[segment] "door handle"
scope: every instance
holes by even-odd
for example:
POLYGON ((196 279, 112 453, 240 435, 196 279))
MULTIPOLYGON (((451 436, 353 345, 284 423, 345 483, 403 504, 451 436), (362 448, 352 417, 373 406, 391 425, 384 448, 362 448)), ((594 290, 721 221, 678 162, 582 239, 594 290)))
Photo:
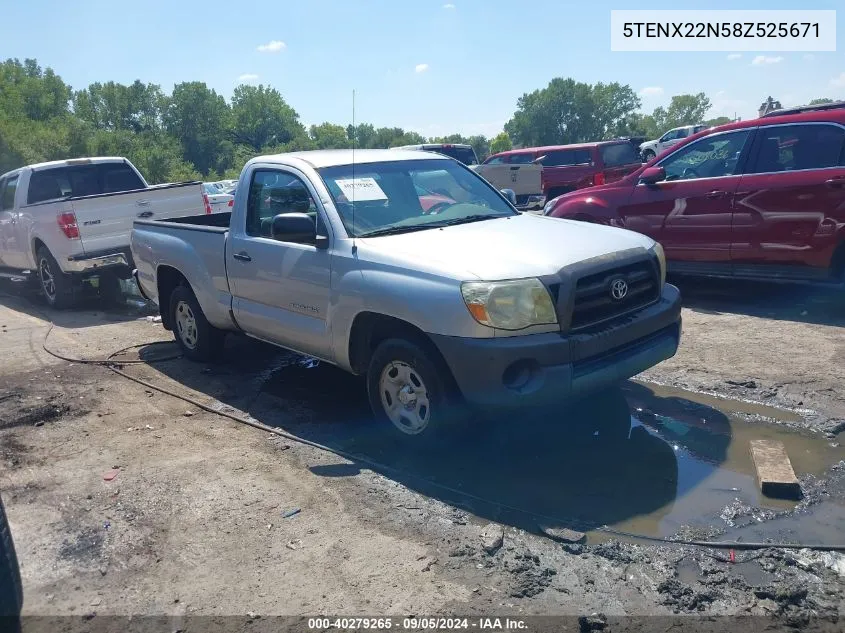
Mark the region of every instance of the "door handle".
POLYGON ((136 200, 136 205, 139 206, 149 206, 150 202, 150 200, 146 199, 138 199, 140 200, 136 200))
POLYGON ((140 213, 139 214, 138 212, 137 217, 142 218, 148 218, 153 216, 153 212, 151 211, 145 211, 140 213))
POLYGON ((718 190, 714 190, 714 191, 709 192, 706 194, 706 198, 711 199, 715 199, 725 197, 727 194, 727 192, 718 190))
POLYGON ((240 261, 248 262, 252 261, 251 257, 248 253, 244 252, 240 252, 238 253, 234 253, 233 256, 236 259, 240 261))
POLYGON ((825 185, 831 188, 845 188, 845 177, 835 177, 837 178, 832 178, 825 181, 825 185))

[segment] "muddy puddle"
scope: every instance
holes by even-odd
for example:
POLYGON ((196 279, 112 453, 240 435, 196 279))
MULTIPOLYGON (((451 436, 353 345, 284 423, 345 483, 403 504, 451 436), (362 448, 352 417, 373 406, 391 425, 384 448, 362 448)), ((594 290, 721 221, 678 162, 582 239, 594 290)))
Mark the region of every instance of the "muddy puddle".
MULTIPOLYGON (((468 511, 471 520, 494 520, 537 532, 540 525, 588 531, 588 542, 599 542, 611 537, 597 529, 605 526, 632 533, 666 537, 680 534, 711 535, 724 531, 738 536, 742 527, 759 526, 793 509, 797 502, 768 498, 760 494, 748 443, 755 438, 783 441, 797 475, 823 475, 833 464, 845 458, 845 449, 821 437, 799 433, 770 422, 794 422, 798 414, 772 407, 632 382, 580 402, 540 411, 518 411, 492 419, 476 415, 466 432, 433 449, 424 450, 396 443, 370 420, 363 382, 322 363, 287 358, 265 374, 264 393, 274 396, 275 408, 251 412, 264 422, 273 423, 274 413, 284 412, 279 424, 294 433, 385 465, 382 473, 412 489, 468 511)), ((811 535, 815 541, 838 541, 832 527, 845 527, 845 507, 823 507, 830 516, 814 525, 812 508, 798 517, 778 519, 793 541, 811 535), (802 525, 816 526, 805 535, 802 525)), ((317 467, 313 472, 328 476, 354 475, 357 469, 317 467)))

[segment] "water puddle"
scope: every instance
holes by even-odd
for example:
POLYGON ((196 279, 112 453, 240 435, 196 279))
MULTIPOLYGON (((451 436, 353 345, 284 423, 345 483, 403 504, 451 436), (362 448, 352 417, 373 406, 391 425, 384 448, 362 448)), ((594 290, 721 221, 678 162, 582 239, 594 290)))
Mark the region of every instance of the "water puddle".
MULTIPOLYGON (((818 436, 792 431, 769 421, 796 422, 798 414, 768 406, 632 382, 577 403, 539 411, 519 410, 492 419, 480 415, 471 421, 467 433, 429 451, 392 442, 390 432, 371 421, 364 383, 324 363, 295 359, 279 362, 265 375, 264 392, 278 397, 278 409, 285 409, 285 428, 297 434, 385 465, 384 475, 408 487, 469 511, 481 520, 495 520, 536 532, 539 524, 587 531, 590 543, 609 538, 595 529, 603 526, 651 536, 673 536, 680 532, 708 534, 715 528, 730 530, 722 539, 740 535, 741 531, 775 524, 789 540, 836 541, 845 530, 845 506, 822 504, 815 521, 815 505, 804 515, 770 519, 794 508, 796 503, 763 497, 759 489, 748 443, 755 438, 783 441, 796 475, 823 475, 833 464, 845 458, 845 450, 818 436)), ((764 538, 781 538, 768 531, 764 538)))

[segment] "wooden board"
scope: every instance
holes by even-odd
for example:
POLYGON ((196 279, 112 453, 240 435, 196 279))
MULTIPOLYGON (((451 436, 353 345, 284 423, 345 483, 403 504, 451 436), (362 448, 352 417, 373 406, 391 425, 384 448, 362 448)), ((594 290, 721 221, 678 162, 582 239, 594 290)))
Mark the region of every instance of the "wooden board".
POLYGON ((762 493, 767 496, 794 499, 801 499, 801 489, 783 443, 775 440, 752 440, 750 444, 752 457, 756 470, 762 493))

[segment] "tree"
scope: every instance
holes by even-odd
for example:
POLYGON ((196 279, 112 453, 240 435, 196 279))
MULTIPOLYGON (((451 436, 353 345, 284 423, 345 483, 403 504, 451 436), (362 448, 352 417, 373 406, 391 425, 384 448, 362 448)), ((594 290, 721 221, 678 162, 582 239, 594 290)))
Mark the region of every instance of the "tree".
POLYGON ((162 109, 165 103, 165 98, 158 85, 152 84, 144 84, 138 80, 128 86, 113 82, 91 84, 88 88, 76 92, 73 97, 74 113, 79 117, 89 122, 97 129, 112 130, 128 129, 138 132, 160 130, 162 121, 162 109))
POLYGON ((484 135, 474 135, 467 139, 468 143, 472 146, 479 161, 483 161, 490 153, 490 146, 489 141, 484 135))
POLYGON ((235 89, 232 100, 232 137, 236 143, 249 145, 257 151, 268 145, 288 143, 298 136, 305 135, 305 130, 295 110, 287 104, 278 91, 272 88, 263 86, 240 85, 235 89))
POLYGON ((193 164, 198 171, 206 175, 212 172, 223 171, 230 166, 231 156, 231 143, 225 142, 230 115, 229 108, 223 97, 207 87, 204 82, 184 82, 176 85, 167 103, 163 118, 165 129, 181 143, 183 159, 193 164))
POLYGON ((704 121, 703 124, 709 127, 715 127, 727 124, 733 122, 732 118, 724 116, 721 116, 710 119, 704 121))
POLYGON ((346 130, 348 139, 353 143, 356 148, 374 148, 375 132, 374 125, 365 123, 354 126, 348 125, 346 130))
POLYGON ((491 140, 489 148, 491 154, 496 154, 505 151, 510 151, 513 147, 511 140, 507 132, 503 131, 491 140))
POLYGON ((311 125, 309 134, 317 149, 337 149, 350 147, 351 144, 347 134, 347 129, 342 126, 325 122, 319 125, 311 125))
POLYGON ((834 103, 834 100, 829 98, 817 98, 810 101, 808 105, 822 105, 827 104, 834 103))
POLYGON ((701 92, 694 95, 686 94, 673 96, 666 112, 666 117, 665 126, 669 128, 698 124, 702 122, 706 113, 711 108, 711 102, 702 91, 701 92))
POLYGON ((0 113, 9 118, 25 118, 35 121, 46 121, 68 114, 68 106, 71 95, 71 87, 65 84, 59 76, 50 68, 43 70, 34 59, 26 59, 22 65, 18 59, 8 59, 0 65, 0 113))
POLYGON ((524 146, 562 144, 605 139, 614 135, 625 126, 625 122, 639 107, 641 102, 630 86, 615 83, 607 84, 599 83, 594 85, 578 82, 572 79, 554 78, 546 88, 525 94, 518 100, 517 109, 512 118, 504 127, 511 139, 524 146))

